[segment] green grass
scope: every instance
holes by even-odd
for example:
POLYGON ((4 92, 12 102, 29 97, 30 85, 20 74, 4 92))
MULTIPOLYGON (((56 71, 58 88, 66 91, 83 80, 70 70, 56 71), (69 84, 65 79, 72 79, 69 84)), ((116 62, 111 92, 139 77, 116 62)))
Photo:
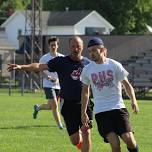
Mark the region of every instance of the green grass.
MULTIPOLYGON (((78 151, 75 147, 71 145, 65 128, 63 131, 58 129, 50 111, 41 111, 38 116, 38 119, 34 120, 32 119, 33 105, 37 103, 45 103, 45 98, 42 93, 36 94, 31 94, 29 93, 22 96, 18 93, 13 93, 11 97, 4 93, 0 93, 0 152, 64 152, 76 152, 78 151)), ((130 107, 130 105, 128 101, 125 102, 130 112, 131 117, 131 121, 134 127, 135 135, 140 148, 140 152, 151 152, 152 139, 151 141, 152 135, 152 101, 139 101, 140 113, 137 115, 132 114, 130 107)), ((94 126, 92 130, 92 135, 93 147, 92 152, 99 152, 101 151, 106 152, 110 152, 110 146, 104 143, 102 139, 99 135, 97 131, 96 125, 94 122, 94 126)), ((122 143, 122 152, 127 152, 126 148, 124 143, 122 143)))

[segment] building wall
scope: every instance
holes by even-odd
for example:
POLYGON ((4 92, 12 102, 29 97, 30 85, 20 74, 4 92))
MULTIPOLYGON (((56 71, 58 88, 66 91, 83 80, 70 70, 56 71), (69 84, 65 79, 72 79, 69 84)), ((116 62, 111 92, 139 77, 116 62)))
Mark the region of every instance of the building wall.
MULTIPOLYGON (((95 13, 91 13, 91 14, 83 19, 78 23, 74 26, 56 26, 46 27, 42 27, 42 35, 85 35, 85 27, 105 27, 106 29, 105 33, 102 34, 109 34, 109 28, 108 30, 107 25, 103 24, 101 18, 95 13)), ((25 35, 25 16, 21 12, 17 12, 12 19, 6 26, 6 32, 8 39, 17 47, 15 48, 19 48, 18 35, 18 31, 20 30, 22 31, 22 35, 25 35)), ((28 34, 27 32, 26 34, 28 34)))
MULTIPOLYGON (((99 36, 103 41, 105 45, 105 46, 108 50, 108 56, 119 61, 124 61, 128 59, 133 56, 137 56, 139 54, 147 51, 152 49, 152 36, 150 35, 142 35, 138 36, 134 35, 130 36, 119 36, 103 35, 99 35, 99 36)), ((70 36, 66 36, 62 35, 64 36, 58 36, 60 40, 59 49, 63 54, 67 54, 69 53, 68 49, 69 49, 68 41, 70 36)), ((81 36, 84 41, 84 48, 83 55, 88 57, 87 44, 90 39, 95 36, 88 36, 85 35, 81 36)))
POLYGON ((95 27, 100 28, 104 28, 107 30, 102 34, 110 34, 109 29, 107 26, 108 25, 105 25, 102 21, 101 23, 101 19, 97 18, 99 17, 94 14, 90 14, 90 15, 75 25, 75 34, 81 35, 85 35, 85 28, 88 27, 95 27))
POLYGON ((20 29, 22 30, 22 34, 24 34, 25 24, 25 19, 24 15, 23 15, 20 13, 18 13, 18 16, 13 18, 14 19, 10 21, 8 25, 7 23, 5 30, 6 30, 6 34, 9 40, 18 48, 18 43, 19 45, 18 38, 18 30, 20 29))
POLYGON ((1 76, 4 77, 9 77, 10 76, 10 72, 7 71, 8 64, 7 66, 7 64, 16 62, 12 60, 16 59, 14 58, 15 56, 14 51, 10 50, 12 51, 6 50, 0 50, 0 54, 2 58, 2 66, 1 64, 2 67, 1 72, 1 76))
POLYGON ((74 35, 75 34, 74 31, 74 27, 72 26, 50 26, 52 27, 47 27, 47 29, 43 29, 43 35, 74 35))

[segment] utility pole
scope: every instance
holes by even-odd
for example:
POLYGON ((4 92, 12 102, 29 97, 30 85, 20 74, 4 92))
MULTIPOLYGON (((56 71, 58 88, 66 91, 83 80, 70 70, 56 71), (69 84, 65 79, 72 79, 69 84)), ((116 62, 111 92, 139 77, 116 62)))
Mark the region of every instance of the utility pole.
MULTIPOLYGON (((31 4, 27 6, 27 8, 25 12, 25 28, 24 45, 24 64, 36 62, 38 62, 40 57, 42 56, 42 0, 32 0, 32 2, 31 4)), ((28 83, 30 91, 32 91, 35 89, 39 89, 41 84, 40 80, 40 75, 33 72, 27 73, 28 72, 23 72, 22 85, 22 94, 24 93, 25 81, 25 79, 30 79, 29 84, 28 83)), ((26 82, 26 87, 27 85, 27 80, 26 82)))

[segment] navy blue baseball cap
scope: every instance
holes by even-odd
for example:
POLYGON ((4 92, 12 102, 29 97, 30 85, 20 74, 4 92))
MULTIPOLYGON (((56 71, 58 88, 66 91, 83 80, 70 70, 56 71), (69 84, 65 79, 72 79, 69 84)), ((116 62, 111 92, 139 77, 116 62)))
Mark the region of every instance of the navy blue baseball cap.
POLYGON ((95 37, 91 39, 88 43, 87 48, 92 47, 90 46, 100 45, 104 45, 103 41, 101 41, 103 40, 97 37, 95 37))

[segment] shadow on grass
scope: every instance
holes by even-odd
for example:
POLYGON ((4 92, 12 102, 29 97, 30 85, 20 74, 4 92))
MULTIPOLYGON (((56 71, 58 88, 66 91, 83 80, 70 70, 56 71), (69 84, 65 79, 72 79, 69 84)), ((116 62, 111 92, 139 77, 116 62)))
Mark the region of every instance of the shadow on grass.
POLYGON ((54 125, 55 126, 45 125, 32 125, 30 126, 12 126, 4 127, 0 127, 0 129, 5 129, 3 130, 7 129, 5 130, 10 129, 27 129, 31 128, 29 129, 34 128, 54 128, 58 127, 54 125))

